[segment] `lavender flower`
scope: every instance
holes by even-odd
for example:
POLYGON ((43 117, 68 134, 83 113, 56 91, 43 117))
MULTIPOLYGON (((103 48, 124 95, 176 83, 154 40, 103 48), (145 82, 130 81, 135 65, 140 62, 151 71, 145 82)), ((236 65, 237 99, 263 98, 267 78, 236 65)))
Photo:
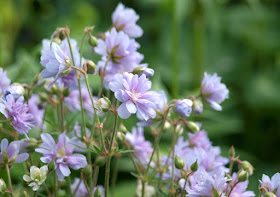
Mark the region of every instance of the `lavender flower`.
POLYGON ((29 110, 28 108, 28 112, 34 116, 34 123, 38 128, 42 129, 44 128, 43 124, 43 120, 45 111, 44 107, 43 107, 39 97, 37 94, 33 94, 29 100, 28 104, 29 110))
POLYGON ((217 74, 216 73, 212 75, 205 73, 204 72, 204 77, 201 86, 201 93, 204 99, 209 103, 212 108, 218 111, 221 111, 222 109, 221 105, 220 105, 223 101, 229 97, 229 91, 226 86, 225 84, 221 83, 221 77, 217 76, 217 74))
POLYGON ((263 174, 262 179, 263 180, 259 180, 260 183, 262 187, 264 187, 268 188, 270 192, 274 192, 275 193, 277 197, 280 197, 280 173, 278 173, 274 174, 271 178, 271 180, 267 175, 263 174))
POLYGON ((199 148, 199 147, 204 149, 207 150, 212 147, 211 146, 212 142, 209 139, 206 131, 204 130, 202 130, 196 133, 197 134, 188 133, 190 146, 193 147, 193 146, 199 148))
POLYGON ((0 80, 1 78, 0 83, 0 95, 3 94, 10 85, 11 81, 7 76, 7 75, 6 71, 2 70, 4 69, 0 67, 0 80))
MULTIPOLYGON (((249 182, 247 179, 246 181, 240 182, 237 184, 236 184, 231 193, 229 197, 254 197, 255 195, 253 191, 246 191, 246 190, 248 186, 249 182)), ((228 183, 232 186, 238 181, 237 176, 237 174, 235 173, 232 174, 232 179, 230 183, 228 183)), ((224 190, 225 192, 227 188, 229 193, 230 190, 230 187, 225 187, 224 190)))
POLYGON ((23 153, 19 154, 20 142, 18 141, 14 141, 9 144, 7 139, 5 137, 1 142, 0 162, 0 166, 1 168, 5 166, 3 159, 3 152, 6 151, 8 158, 8 162, 11 166, 12 163, 21 163, 28 159, 29 155, 28 153, 23 153))
POLYGON ((193 102, 189 99, 183 99, 181 100, 176 100, 175 105, 176 103, 175 112, 177 113, 181 116, 183 117, 187 117, 191 115, 190 114, 192 110, 192 106, 193 102))
POLYGON ((16 101, 19 97, 24 95, 24 89, 22 85, 17 83, 13 83, 12 85, 7 88, 3 96, 4 99, 7 100, 7 95, 11 94, 16 101))
POLYGON ((152 146, 150 142, 145 140, 143 128, 139 127, 138 128, 134 127, 132 129, 132 133, 127 132, 125 138, 128 141, 135 151, 134 154, 138 161, 139 162, 143 164, 147 164, 149 161, 151 153, 152 155, 153 150, 152 146))
POLYGON ((40 158, 43 163, 50 163, 54 159, 56 172, 59 181, 62 181, 63 179, 71 174, 69 167, 75 170, 86 167, 87 165, 86 157, 85 156, 81 154, 77 154, 73 153, 75 149, 74 143, 75 145, 78 139, 76 138, 69 139, 66 135, 65 133, 61 134, 58 139, 57 145, 51 135, 47 133, 44 133, 40 135, 43 141, 43 142, 40 147, 35 149, 36 152, 42 153, 45 156, 40 158))
POLYGON ((130 8, 126 8, 122 3, 119 3, 112 15, 112 19, 114 27, 119 31, 121 31, 121 30, 127 34, 132 38, 134 38, 141 37, 143 34, 143 30, 135 23, 138 21, 139 17, 134 10, 130 8))
MULTIPOLYGON (((75 197, 88 197, 89 195, 86 187, 83 180, 78 179, 80 178, 75 178, 74 182, 75 183, 71 184, 71 188, 73 195, 76 189, 77 188, 77 190, 75 194, 75 197), (81 181, 81 183, 79 182, 81 181), (80 186, 79 184, 80 183, 80 186), (78 189, 77 187, 78 186, 78 189)), ((104 187, 100 185, 98 187, 99 189, 101 193, 101 197, 104 197, 104 187)), ((92 193, 93 195, 94 193, 97 188, 97 187, 94 187, 92 193)))
POLYGON ((159 96, 156 92, 152 91, 148 91, 151 87, 151 81, 148 80, 145 75, 140 76, 125 72, 126 73, 120 74, 116 74, 113 81, 109 84, 110 89, 115 92, 115 96, 119 101, 123 102, 118 109, 118 113, 121 118, 125 119, 129 118, 131 114, 137 113, 137 117, 142 120, 147 120, 150 118, 155 118, 156 114, 155 110, 157 101, 159 96))
POLYGON ((0 99, 0 113, 2 113, 7 119, 11 119, 12 126, 21 134, 23 134, 28 138, 27 134, 31 127, 34 127, 34 117, 32 114, 28 113, 28 105, 24 104, 24 100, 23 96, 19 97, 15 102, 15 100, 12 94, 8 94, 6 97, 6 100, 2 99, 0 99))

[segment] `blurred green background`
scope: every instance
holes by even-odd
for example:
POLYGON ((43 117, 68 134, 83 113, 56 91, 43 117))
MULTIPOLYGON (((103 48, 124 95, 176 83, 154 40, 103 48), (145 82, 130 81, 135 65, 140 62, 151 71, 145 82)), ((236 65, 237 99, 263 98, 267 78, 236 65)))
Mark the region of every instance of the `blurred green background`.
MULTIPOLYGON (((165 89, 170 97, 180 98, 199 91, 199 87, 204 71, 211 73, 217 72, 230 90, 230 98, 223 103, 223 112, 216 112, 206 106, 202 118, 204 121, 203 128, 208 131, 212 144, 221 146, 224 155, 226 156, 230 146, 234 144, 241 160, 247 159, 255 166, 255 172, 250 181, 250 189, 257 191, 258 181, 263 173, 271 175, 280 170, 280 35, 280 1, 276 0, 127 0, 122 2, 127 6, 134 8, 141 18, 137 23, 144 29, 144 35, 138 41, 141 45, 140 52, 145 55, 145 60, 155 71, 155 75, 152 80, 155 89, 165 89)), ((4 67, 13 81, 30 82, 35 74, 42 70, 40 59, 41 39, 50 37, 56 27, 69 25, 72 37, 80 41, 85 26, 92 25, 96 26, 95 32, 106 31, 111 24, 111 14, 119 2, 115 0, 87 0, 72 1, 62 0, 0 0, 0 66, 4 67)), ((131 179, 131 175, 126 171, 130 168, 120 164, 120 172, 118 181, 119 191, 134 192, 135 183, 129 183, 132 188, 127 189, 127 180, 131 179)), ((92 53, 89 46, 85 46, 84 57, 96 61, 100 58, 92 53)), ((168 138, 164 138, 163 143, 169 144, 168 138)), ((120 163, 125 165, 125 159, 120 163)))

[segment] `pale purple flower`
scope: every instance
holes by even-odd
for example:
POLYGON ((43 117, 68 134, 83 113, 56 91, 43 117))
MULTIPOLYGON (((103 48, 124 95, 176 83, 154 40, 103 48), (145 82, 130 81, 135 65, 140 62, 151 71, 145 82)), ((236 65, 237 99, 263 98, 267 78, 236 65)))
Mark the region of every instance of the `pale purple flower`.
MULTIPOLYGON (((72 137, 76 137, 80 138, 76 141, 76 145, 77 145, 83 148, 87 148, 86 144, 80 140, 78 140, 82 138, 81 127, 78 122, 76 122, 72 131, 71 134, 72 137)), ((85 129, 86 133, 85 131, 85 136, 83 137, 87 137, 85 138, 90 139, 91 135, 90 130, 87 128, 85 129)), ((77 147, 76 146, 75 151, 80 152, 85 152, 85 150, 81 149, 77 147)))
POLYGON ((79 88, 78 87, 78 81, 76 77, 75 71, 76 70, 72 69, 69 74, 59 77, 57 81, 58 87, 62 89, 63 88, 67 88, 71 89, 71 90, 79 88))
POLYGON ((8 156, 8 162, 11 162, 11 160, 14 160, 14 163, 21 163, 28 159, 29 155, 28 153, 23 153, 19 154, 20 144, 22 142, 18 141, 14 141, 9 144, 7 139, 5 137, 1 142, 0 162, 0 165, 2 165, 3 161, 2 155, 5 150, 8 156))
POLYGON ((16 101, 20 96, 23 96, 24 90, 23 86, 21 84, 15 83, 13 84, 12 85, 8 87, 4 93, 3 98, 6 100, 7 95, 11 94, 16 101))
POLYGON ((126 133, 125 138, 128 141, 135 151, 133 154, 134 154, 138 161, 139 162, 143 164, 147 164, 149 161, 151 153, 152 155, 153 150, 152 146, 150 142, 145 140, 144 133, 144 129, 141 127, 135 128, 137 127, 133 127, 132 129, 132 133, 128 132, 126 133))
MULTIPOLYGON (((86 187, 83 180, 78 179, 80 178, 75 178, 74 182, 75 183, 71 184, 71 188, 73 195, 76 189, 77 188, 77 190, 75 194, 75 197, 89 197, 89 195, 86 187), (81 183, 79 182, 81 181, 81 183), (80 186, 79 184, 80 183, 80 186), (78 189, 77 187, 78 186, 78 189)), ((101 197, 104 197, 104 187, 100 185, 98 185, 98 187, 99 189, 101 193, 101 197)), ((93 195, 94 193, 97 188, 97 187, 94 187, 92 193, 93 195)))
POLYGON ((142 76, 140 75, 145 74, 147 78, 149 78, 153 76, 154 74, 154 70, 150 68, 149 69, 147 64, 145 64, 144 68, 145 66, 145 68, 143 72, 138 75, 142 76))
POLYGON ((156 116, 155 108, 158 101, 159 95, 153 91, 149 91, 151 87, 152 83, 147 79, 145 75, 140 76, 125 72, 126 73, 120 74, 115 74, 114 79, 109 85, 110 89, 116 94, 114 94, 117 99, 122 102, 118 109, 118 113, 121 118, 125 119, 129 118, 131 114, 136 114, 139 119, 143 120, 147 120, 151 118, 155 118, 156 116))
POLYGON ((262 179, 263 180, 259 180, 260 183, 262 187, 266 187, 268 188, 270 192, 275 192, 276 196, 279 197, 280 197, 280 173, 278 173, 274 174, 271 178, 271 180, 267 175, 263 174, 262 179))
POLYGON ((193 102, 189 99, 182 99, 180 100, 176 100, 175 103, 176 107, 175 107, 174 111, 180 115, 180 116, 185 117, 191 116, 190 115, 192 110, 192 106, 193 102))
POLYGON ((115 28, 119 31, 121 30, 127 34, 132 38, 137 38, 142 36, 143 35, 143 31, 141 27, 136 24, 136 23, 139 19, 139 17, 134 10, 130 8, 126 8, 122 3, 119 3, 112 15, 112 21, 115 28))
POLYGON ((43 121, 45 110, 44 106, 39 97, 37 94, 33 94, 29 100, 28 104, 29 110, 28 108, 28 112, 34 116, 34 123, 38 128, 42 129, 44 128, 43 121))
POLYGON ((1 78, 0 83, 0 95, 3 94, 10 85, 11 81, 8 77, 7 74, 7 72, 3 70, 4 69, 0 67, 0 80, 1 78))
POLYGON ((196 133, 197 134, 188 133, 190 146, 200 147, 206 150, 210 148, 212 143, 209 139, 206 131, 204 130, 202 130, 196 133))
POLYGON ((27 134, 31 127, 34 127, 34 116, 30 113, 28 113, 29 107, 28 109, 28 105, 24 103, 24 99, 23 96, 19 97, 16 101, 11 93, 6 96, 6 100, 2 99, 0 99, 0 113, 2 113, 7 119, 11 119, 12 126, 21 134, 23 134, 28 138, 27 134))
POLYGON ((221 111, 222 109, 221 105, 220 105, 224 100, 229 98, 229 91, 226 86, 225 84, 221 83, 221 77, 217 76, 216 72, 212 75, 205 73, 204 72, 204 77, 201 86, 201 93, 204 99, 209 103, 212 108, 218 111, 221 111))
MULTIPOLYGON (((233 189, 229 197, 254 197, 255 195, 256 194, 252 191, 246 191, 246 190, 248 186, 249 182, 247 179, 246 181, 240 182, 237 184, 236 185, 233 189)), ((237 177, 237 174, 235 173, 232 174, 232 179, 230 183, 228 184, 232 186, 238 181, 237 177)), ((230 187, 225 187, 224 190, 225 192, 227 188, 229 193, 230 190, 230 187)))
POLYGON ((41 148, 36 148, 35 151, 43 154, 44 156, 40 158, 43 163, 50 163, 54 159, 56 172, 59 181, 62 181, 63 179, 71 174, 69 167, 75 170, 77 170, 86 167, 87 165, 86 157, 85 156, 81 154, 73 153, 75 150, 75 145, 78 140, 77 138, 68 138, 65 133, 61 134, 58 139, 57 145, 51 135, 47 133, 42 133, 41 136, 43 142, 40 147, 41 148))

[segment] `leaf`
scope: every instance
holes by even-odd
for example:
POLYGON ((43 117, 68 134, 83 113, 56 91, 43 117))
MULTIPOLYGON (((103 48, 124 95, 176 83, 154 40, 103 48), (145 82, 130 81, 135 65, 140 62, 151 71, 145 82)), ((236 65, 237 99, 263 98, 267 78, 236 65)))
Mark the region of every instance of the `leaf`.
POLYGON ((128 150, 120 149, 116 149, 115 152, 117 154, 123 154, 128 153, 135 152, 135 150, 128 150))

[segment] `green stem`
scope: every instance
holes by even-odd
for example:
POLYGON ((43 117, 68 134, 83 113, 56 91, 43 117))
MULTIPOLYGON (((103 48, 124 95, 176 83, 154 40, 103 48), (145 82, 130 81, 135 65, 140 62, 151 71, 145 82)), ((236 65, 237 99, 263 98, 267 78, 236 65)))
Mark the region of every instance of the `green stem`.
POLYGON ((174 132, 172 138, 172 180, 171 191, 174 192, 174 179, 175 175, 174 177, 175 167, 175 149, 176 137, 176 133, 175 129, 176 129, 174 126, 174 132))
POLYGON ((9 189, 11 193, 10 193, 12 197, 13 195, 13 191, 11 178, 9 165, 8 164, 4 165, 6 166, 7 178, 8 176, 9 189))
POLYGON ((81 182, 82 184, 82 179, 80 178, 79 182, 74 191, 72 195, 72 197, 75 197, 77 191, 80 186, 81 182))
POLYGON ((141 196, 144 197, 145 197, 145 181, 142 181, 142 191, 141 196))
POLYGON ((234 184, 231 188, 230 193, 229 191, 228 197, 229 197, 234 188, 239 182, 238 180, 235 184, 234 182, 234 184))
POLYGON ((264 191, 260 191, 259 193, 259 197, 261 197, 263 192, 264 191))
POLYGON ((103 91, 103 85, 105 74, 106 68, 108 64, 108 62, 112 59, 109 57, 107 57, 107 60, 106 60, 104 68, 103 73, 101 73, 100 79, 101 77, 100 87, 98 95, 98 98, 100 98, 103 91))
MULTIPOLYGON (((93 183, 92 176, 92 172, 89 177, 89 187, 91 192, 93 190, 93 186, 92 181, 93 183)), ((92 169, 91 162, 91 152, 88 151, 87 155, 88 157, 88 163, 92 169)), ((92 194, 89 195, 92 196, 92 194)))
POLYGON ((99 166, 95 166, 94 168, 93 177, 93 186, 94 188, 97 184, 98 177, 99 171, 99 166))
POLYGON ((57 197, 58 186, 57 185, 57 177, 55 173, 55 170, 54 172, 54 185, 53 192, 55 197, 57 197))
POLYGON ((45 183, 43 183, 43 186, 47 193, 49 197, 52 197, 52 195, 50 191, 47 187, 45 183))
POLYGON ((113 171, 112 176, 112 182, 111 180, 112 188, 112 197, 114 197, 114 193, 117 180, 118 174, 118 170, 120 158, 118 158, 120 157, 116 158, 116 160, 113 171))
POLYGON ((37 197, 37 191, 34 191, 34 197, 37 197))
POLYGON ((68 189, 67 187, 68 191, 68 193, 71 197, 72 195, 71 184, 71 180, 70 176, 68 176, 66 181, 67 183, 68 189))
POLYGON ((230 159, 229 171, 229 175, 233 174, 232 173, 234 161, 230 159))
POLYGON ((179 79, 178 75, 179 71, 179 34, 178 36, 179 28, 179 20, 177 8, 177 0, 173 0, 172 14, 172 55, 172 94, 173 98, 176 98, 178 94, 179 88, 179 83, 178 79, 179 79))
POLYGON ((64 132, 64 110, 63 103, 61 100, 60 105, 60 117, 62 118, 60 118, 61 132, 64 132))
POLYGON ((185 195, 185 190, 188 179, 188 178, 191 173, 188 173, 186 176, 184 185, 181 196, 182 197, 186 196, 185 195))
POLYGON ((131 152, 129 152, 129 155, 131 159, 138 174, 141 175, 141 172, 139 168, 133 158, 133 156, 131 152))

